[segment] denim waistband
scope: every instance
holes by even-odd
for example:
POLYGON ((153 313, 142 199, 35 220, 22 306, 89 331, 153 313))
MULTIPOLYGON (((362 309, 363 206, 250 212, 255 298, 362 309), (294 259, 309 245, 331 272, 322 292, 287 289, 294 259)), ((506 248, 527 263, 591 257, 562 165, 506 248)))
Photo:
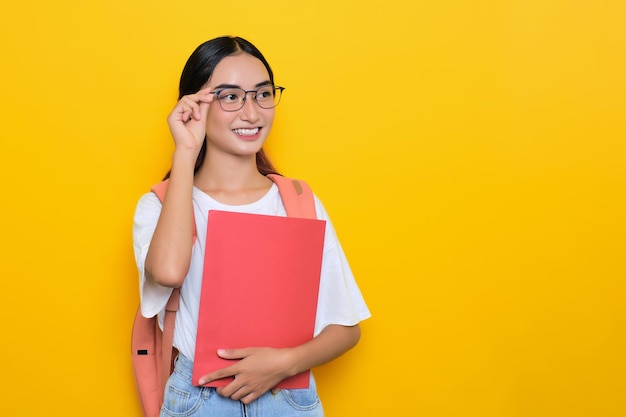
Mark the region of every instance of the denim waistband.
POLYGON ((193 361, 192 361, 181 353, 179 353, 176 358, 174 363, 175 365, 175 371, 187 376, 191 377, 193 370, 193 361))

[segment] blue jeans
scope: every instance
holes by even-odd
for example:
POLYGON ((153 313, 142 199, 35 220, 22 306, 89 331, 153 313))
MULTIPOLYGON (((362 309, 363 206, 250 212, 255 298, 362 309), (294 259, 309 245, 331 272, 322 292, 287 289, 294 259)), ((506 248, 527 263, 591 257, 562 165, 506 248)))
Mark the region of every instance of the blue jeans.
POLYGON ((166 385, 163 406, 161 410, 161 417, 190 417, 194 416, 219 417, 324 417, 324 412, 316 390, 315 382, 311 373, 310 385, 308 389, 280 390, 266 393, 248 405, 219 395, 214 388, 192 386, 191 381, 193 363, 183 355, 179 354, 175 362, 175 368, 166 385))

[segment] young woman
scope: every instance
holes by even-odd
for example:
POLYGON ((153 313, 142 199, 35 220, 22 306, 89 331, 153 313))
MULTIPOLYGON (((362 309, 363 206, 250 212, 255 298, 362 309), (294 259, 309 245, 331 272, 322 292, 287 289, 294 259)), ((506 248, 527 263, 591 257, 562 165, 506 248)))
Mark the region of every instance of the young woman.
POLYGON ((316 196, 315 201, 318 218, 327 221, 314 338, 304 344, 288 349, 237 347, 215 353, 226 359, 235 359, 232 365, 209 374, 196 381, 191 380, 200 297, 208 211, 217 210, 282 216, 286 215, 277 187, 266 175, 275 172, 262 147, 270 132, 283 88, 275 85, 272 70, 260 51, 248 41, 237 37, 220 37, 202 44, 191 55, 182 73, 179 89, 179 100, 167 119, 175 145, 167 192, 162 204, 153 193, 143 195, 137 205, 133 229, 134 250, 140 276, 142 314, 147 317, 161 315, 173 287, 181 287, 180 309, 176 319, 174 343, 179 352, 173 373, 167 384, 162 412, 163 416, 323 416, 313 377, 309 389, 271 390, 283 379, 332 360, 355 346, 360 337, 359 322, 369 317, 369 312, 354 279, 325 209, 316 196), (235 376, 227 386, 218 389, 200 386, 213 380, 235 376), (193 240, 194 220, 198 236, 193 240))

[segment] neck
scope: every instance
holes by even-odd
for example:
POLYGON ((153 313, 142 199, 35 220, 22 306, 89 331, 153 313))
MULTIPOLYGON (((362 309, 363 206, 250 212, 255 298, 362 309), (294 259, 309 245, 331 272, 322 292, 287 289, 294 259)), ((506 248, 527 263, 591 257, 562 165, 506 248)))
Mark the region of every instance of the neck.
POLYGON ((206 159, 196 174, 194 181, 195 186, 215 199, 228 204, 244 204, 255 201, 264 195, 271 186, 273 182, 258 172, 255 155, 233 158, 221 158, 217 161, 210 158, 208 153, 206 159))

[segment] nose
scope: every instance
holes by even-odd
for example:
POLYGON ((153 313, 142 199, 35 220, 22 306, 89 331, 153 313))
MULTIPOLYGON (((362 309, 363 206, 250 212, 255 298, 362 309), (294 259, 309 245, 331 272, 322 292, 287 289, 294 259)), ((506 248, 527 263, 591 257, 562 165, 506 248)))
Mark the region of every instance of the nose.
POLYGON ((246 99, 240 113, 242 119, 252 122, 259 120, 259 108, 257 104, 254 96, 250 96, 246 95, 246 99))

